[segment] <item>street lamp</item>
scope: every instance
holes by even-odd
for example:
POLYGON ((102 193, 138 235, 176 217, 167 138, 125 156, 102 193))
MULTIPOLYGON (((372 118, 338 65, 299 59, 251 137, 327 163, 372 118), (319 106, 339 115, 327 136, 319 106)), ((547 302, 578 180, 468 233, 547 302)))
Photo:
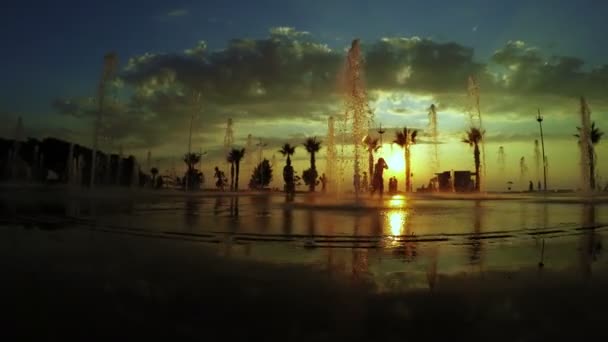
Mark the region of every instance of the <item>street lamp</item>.
POLYGON ((543 161, 543 167, 544 187, 544 191, 547 191, 547 183, 546 164, 546 160, 544 144, 544 139, 542 125, 543 117, 540 112, 540 109, 538 109, 537 115, 536 119, 539 124, 541 140, 542 151, 543 161))

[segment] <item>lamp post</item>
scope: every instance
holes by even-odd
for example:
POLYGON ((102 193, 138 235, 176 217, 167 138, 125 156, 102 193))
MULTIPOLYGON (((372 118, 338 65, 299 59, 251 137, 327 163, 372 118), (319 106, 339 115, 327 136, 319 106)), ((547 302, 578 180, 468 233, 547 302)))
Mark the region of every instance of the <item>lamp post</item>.
POLYGON ((544 144, 544 139, 542 125, 543 117, 540 112, 540 109, 538 109, 537 115, 536 119, 539 124, 541 140, 543 163, 544 190, 546 193, 547 189, 547 183, 546 164, 546 160, 544 144))

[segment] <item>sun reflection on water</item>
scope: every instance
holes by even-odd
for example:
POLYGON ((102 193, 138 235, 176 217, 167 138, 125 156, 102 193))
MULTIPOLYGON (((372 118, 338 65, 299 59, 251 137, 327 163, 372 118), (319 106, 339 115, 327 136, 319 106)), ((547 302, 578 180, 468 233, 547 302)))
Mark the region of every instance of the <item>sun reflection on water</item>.
POLYGON ((405 225, 405 221, 406 217, 405 212, 400 210, 396 210, 388 213, 388 217, 390 232, 393 239, 397 236, 403 235, 403 229, 405 225))
POLYGON ((389 206, 392 208, 386 213, 387 225, 388 230, 386 233, 389 239, 393 245, 398 244, 398 238, 404 235, 405 226, 408 219, 408 213, 405 207, 406 201, 406 197, 402 195, 393 195, 389 201, 389 206))

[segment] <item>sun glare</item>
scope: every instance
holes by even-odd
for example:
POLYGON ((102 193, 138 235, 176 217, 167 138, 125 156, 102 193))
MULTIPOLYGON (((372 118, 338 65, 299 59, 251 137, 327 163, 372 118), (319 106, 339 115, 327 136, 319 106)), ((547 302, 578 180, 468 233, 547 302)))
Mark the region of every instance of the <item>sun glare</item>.
POLYGON ((390 233, 392 236, 394 238, 403 234, 403 229, 405 222, 406 217, 405 216, 405 212, 400 210, 396 210, 389 213, 388 216, 389 225, 390 229, 390 233))

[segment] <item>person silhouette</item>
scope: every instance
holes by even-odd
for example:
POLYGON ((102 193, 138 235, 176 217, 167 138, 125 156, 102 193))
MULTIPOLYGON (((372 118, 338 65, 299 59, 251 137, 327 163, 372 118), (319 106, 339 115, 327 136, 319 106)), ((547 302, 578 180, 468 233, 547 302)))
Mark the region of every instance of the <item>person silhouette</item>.
POLYGON ((353 177, 353 184, 355 192, 355 193, 359 193, 360 191, 361 181, 361 177, 359 173, 355 173, 353 177))
POLYGON ((534 186, 532 181, 530 179, 529 184, 529 192, 533 192, 534 190, 534 186))
POLYGON ((375 166, 374 171, 372 183, 372 195, 377 191, 379 191, 381 197, 383 194, 383 188, 384 190, 383 182, 383 173, 385 169, 389 169, 387 164, 383 158, 379 158, 375 166))

